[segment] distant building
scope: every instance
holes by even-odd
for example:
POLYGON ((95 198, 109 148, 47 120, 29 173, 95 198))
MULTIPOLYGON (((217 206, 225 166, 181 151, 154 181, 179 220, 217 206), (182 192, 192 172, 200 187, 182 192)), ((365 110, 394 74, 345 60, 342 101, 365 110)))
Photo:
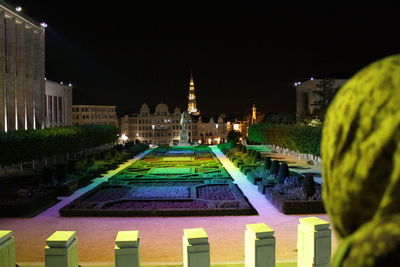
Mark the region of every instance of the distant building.
POLYGON ((241 136, 245 137, 248 135, 248 129, 249 125, 258 123, 264 121, 265 116, 264 112, 259 111, 258 112, 255 104, 253 104, 253 105, 250 112, 249 113, 239 114, 235 116, 230 116, 225 119, 227 122, 227 126, 228 132, 232 130, 238 131, 243 135, 241 136))
MULTIPOLYGON (((317 84, 323 80, 324 79, 311 79, 307 81, 302 83, 298 82, 299 83, 295 83, 296 91, 296 118, 299 119, 304 113, 307 109, 309 112, 313 112, 313 108, 312 104, 317 100, 315 96, 314 97, 313 92, 316 88, 317 84)), ((341 87, 347 80, 348 79, 335 79, 335 85, 341 87)))
POLYGON ((109 125, 113 125, 117 127, 119 126, 118 119, 116 112, 116 106, 91 105, 72 105, 72 119, 73 125, 81 125, 96 124, 109 125))
MULTIPOLYGON (((172 112, 170 112, 167 104, 161 103, 151 110, 147 104, 142 105, 138 113, 123 116, 120 123, 121 133, 129 138, 128 141, 134 141, 143 142, 156 145, 162 145, 177 144, 179 141, 181 110, 176 106, 172 112)), ((222 117, 215 118, 215 121, 213 117, 208 117, 203 120, 201 116, 189 114, 189 121, 188 125, 189 137, 190 142, 208 143, 212 144, 222 142, 226 140, 227 132, 227 127, 222 117)))
POLYGON ((45 124, 45 87, 44 83, 45 59, 45 28, 38 23, 16 12, 15 9, 3 2, 0 5, 0 131, 6 131, 24 129, 31 129, 44 128, 45 124))
POLYGON ((72 84, 66 85, 60 83, 47 80, 45 82, 45 115, 46 127, 68 126, 72 125, 72 84))
MULTIPOLYGON (((166 104, 160 103, 153 110, 146 104, 142 105, 138 113, 123 116, 120 121, 121 135, 128 137, 128 141, 135 141, 148 143, 156 145, 162 145, 177 144, 179 141, 181 111, 177 106, 171 112, 166 104)), ((223 142, 226 140, 227 132, 227 125, 221 116, 217 117, 207 116, 200 116, 200 113, 196 106, 196 98, 194 88, 193 76, 191 75, 189 86, 188 106, 189 120, 188 126, 189 136, 189 141, 194 142, 212 144, 223 142)))

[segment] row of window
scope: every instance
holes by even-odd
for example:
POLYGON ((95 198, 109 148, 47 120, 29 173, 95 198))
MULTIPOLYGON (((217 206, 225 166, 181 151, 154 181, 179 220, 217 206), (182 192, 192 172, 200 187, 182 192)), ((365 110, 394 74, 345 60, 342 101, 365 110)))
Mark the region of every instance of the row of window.
MULTIPOLYGON (((101 118, 105 119, 109 118, 112 119, 116 117, 113 115, 102 115, 104 116, 99 115, 95 116, 96 115, 82 115, 82 119, 101 119, 101 118)), ((73 119, 80 119, 80 115, 73 115, 73 119)))
MULTIPOLYGON (((168 129, 176 130, 180 130, 181 128, 181 126, 179 125, 172 125, 172 127, 170 126, 163 125, 159 125, 154 127, 157 130, 170 130, 168 129)), ((140 126, 136 129, 141 130, 153 130, 153 127, 151 126, 140 126)), ((197 125, 188 125, 188 130, 197 130, 197 125)))
POLYGON ((71 109, 73 110, 71 111, 76 112, 115 112, 115 109, 113 108, 95 107, 89 107, 91 108, 86 107, 82 107, 80 108, 76 107, 71 109))
POLYGON ((116 125, 116 123, 112 122, 94 122, 96 123, 90 122, 74 122, 73 125, 77 125, 75 126, 82 125, 98 124, 103 125, 116 125))

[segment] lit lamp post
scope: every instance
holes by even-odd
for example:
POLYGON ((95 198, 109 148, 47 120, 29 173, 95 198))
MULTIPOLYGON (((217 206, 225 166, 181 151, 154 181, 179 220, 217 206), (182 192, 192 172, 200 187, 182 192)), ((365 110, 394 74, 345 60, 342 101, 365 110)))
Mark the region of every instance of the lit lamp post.
POLYGON ((123 142, 124 145, 125 143, 129 138, 127 137, 129 136, 127 136, 124 134, 122 134, 121 138, 123 142))
MULTIPOLYGON (((155 126, 153 123, 152 127, 153 135, 152 133, 154 142, 155 143, 155 137, 154 132, 155 126)), ((156 144, 154 144, 154 145, 155 145, 156 144)))

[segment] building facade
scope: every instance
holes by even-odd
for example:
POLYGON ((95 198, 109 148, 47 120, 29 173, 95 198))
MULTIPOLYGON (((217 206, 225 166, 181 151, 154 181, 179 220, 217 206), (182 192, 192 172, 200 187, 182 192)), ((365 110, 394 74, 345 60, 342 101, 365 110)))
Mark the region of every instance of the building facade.
MULTIPOLYGON (((177 107, 170 111, 166 104, 160 103, 153 110, 146 104, 142 105, 138 113, 123 116, 120 121, 121 136, 130 141, 143 142, 156 145, 173 145, 179 142, 181 128, 180 123, 182 111, 177 107)), ((222 116, 214 117, 202 117, 196 105, 196 98, 195 94, 193 76, 191 75, 189 84, 188 109, 189 120, 188 122, 189 142, 195 143, 212 144, 217 144, 226 140, 227 132, 227 125, 222 116)))
MULTIPOLYGON (((307 111, 312 112, 314 107, 312 106, 315 101, 317 100, 313 93, 316 89, 318 84, 323 80, 321 79, 312 79, 312 78, 306 82, 300 83, 301 82, 295 83, 296 93, 296 118, 298 119, 307 111)), ((348 79, 335 79, 335 86, 337 86, 341 87, 347 80, 348 79)))
MULTIPOLYGON (((179 141, 181 111, 178 107, 174 108, 170 113, 168 106, 164 103, 160 103, 153 110, 146 104, 142 105, 138 113, 123 116, 120 123, 121 135, 128 137, 128 141, 132 141, 143 142, 156 145, 164 145, 177 144, 179 141)), ((188 128, 189 136, 189 142, 208 144, 214 144, 222 142, 226 140, 227 132, 227 125, 221 116, 214 120, 214 118, 210 117, 205 120, 200 116, 189 114, 188 128)))
POLYGON ((73 89, 71 84, 67 85, 47 80, 45 82, 45 123, 46 127, 68 126, 72 125, 72 91, 73 89))
POLYGON ((265 117, 266 116, 264 112, 258 111, 257 112, 257 108, 255 104, 254 103, 249 112, 250 113, 241 114, 224 119, 227 121, 227 128, 228 132, 233 130, 235 131, 239 131, 243 137, 247 137, 248 133, 248 127, 252 124, 256 124, 260 122, 264 121, 265 117))
POLYGON ((45 28, 38 23, 19 14, 10 7, 0 4, 0 131, 6 131, 24 129, 45 128, 45 86, 44 82, 45 60, 45 28))
POLYGON ((72 121, 73 125, 86 125, 91 124, 112 125, 118 127, 119 123, 118 118, 116 112, 116 106, 91 105, 72 105, 72 121))

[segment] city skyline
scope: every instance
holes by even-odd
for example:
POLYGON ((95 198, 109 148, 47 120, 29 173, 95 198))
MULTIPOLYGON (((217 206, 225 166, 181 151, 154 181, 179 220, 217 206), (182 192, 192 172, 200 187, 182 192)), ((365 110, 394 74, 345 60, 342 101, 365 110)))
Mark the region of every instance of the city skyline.
POLYGON ((186 107, 191 68, 196 86, 197 106, 205 114, 233 113, 249 111, 254 102, 260 110, 267 112, 295 112, 295 82, 324 77, 349 78, 358 70, 375 60, 399 52, 399 43, 392 32, 395 24, 395 17, 391 15, 389 9, 364 8, 362 13, 354 9, 343 9, 335 8, 325 11, 314 8, 271 10, 256 13, 250 20, 237 16, 237 12, 227 15, 228 11, 216 19, 217 11, 212 12, 209 22, 224 21, 224 23, 204 24, 205 16, 198 9, 189 14, 182 13, 178 16, 159 15, 161 8, 144 4, 133 9, 125 9, 118 5, 112 6, 93 5, 89 3, 74 5, 69 1, 42 1, 31 3, 24 1, 6 1, 14 6, 20 5, 23 13, 40 22, 44 21, 49 25, 46 29, 46 77, 51 80, 74 84, 74 104, 93 104, 116 105, 120 107, 120 113, 136 112, 144 102, 153 107, 162 101, 170 106, 186 107), (175 23, 184 21, 194 24, 175 23))

